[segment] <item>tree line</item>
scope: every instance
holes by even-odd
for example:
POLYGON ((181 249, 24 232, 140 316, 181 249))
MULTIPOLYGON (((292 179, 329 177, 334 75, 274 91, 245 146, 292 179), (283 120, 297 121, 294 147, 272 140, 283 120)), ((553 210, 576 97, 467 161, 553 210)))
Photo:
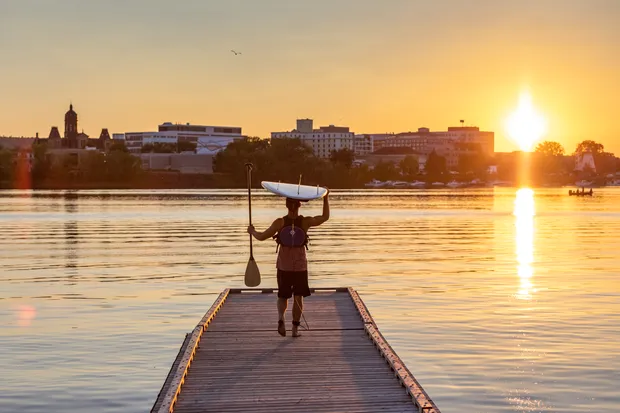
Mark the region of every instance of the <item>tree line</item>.
MULTIPOLYGON (((599 179, 620 169, 620 161, 611 153, 605 151, 602 144, 589 140, 578 143, 572 157, 566 157, 564 148, 560 143, 547 141, 540 143, 532 154, 489 157, 480 151, 468 152, 459 157, 457 166, 448 167, 446 159, 434 152, 428 155, 422 173, 417 155, 402 148, 382 148, 386 155, 404 154, 399 162, 381 161, 372 167, 355 161, 354 153, 347 149, 333 151, 328 159, 317 158, 310 148, 299 139, 283 138, 267 140, 251 137, 232 142, 214 157, 214 176, 203 180, 204 187, 218 186, 242 187, 246 185, 246 162, 254 164, 255 187, 262 180, 296 182, 301 178, 304 184, 329 186, 335 188, 360 188, 373 179, 382 181, 395 180, 434 182, 447 182, 454 179, 462 181, 498 179, 516 182, 518 173, 526 167, 535 184, 572 184, 577 179, 599 179), (592 152, 597 170, 574 173, 575 158, 586 152, 592 152), (490 176, 487 169, 492 165, 497 165, 497 175, 490 176)), ((141 177, 156 179, 151 171, 142 171, 140 159, 129 154, 123 142, 115 142, 106 153, 93 150, 82 154, 79 160, 73 155, 51 155, 45 143, 33 145, 31 163, 19 151, 0 148, 0 186, 7 188, 16 187, 16 182, 27 182, 32 188, 85 186, 129 186, 141 177)), ((191 150, 191 145, 154 144, 143 148, 143 152, 161 152, 191 150)))
POLYGON ((26 182, 29 188, 64 187, 80 186, 82 184, 100 184, 104 186, 130 182, 141 175, 142 171, 140 159, 130 154, 123 142, 116 142, 109 148, 108 152, 101 152, 97 150, 82 152, 79 156, 75 153, 61 154, 53 154, 49 152, 46 143, 33 144, 31 152, 0 148, 0 186, 6 188, 23 187, 26 182))
POLYGON ((440 180, 444 181, 449 178, 445 158, 433 152, 428 156, 424 176, 420 172, 418 157, 413 154, 405 155, 400 162, 380 161, 372 168, 365 164, 354 165, 355 157, 353 151, 346 149, 334 150, 328 159, 319 158, 314 155, 312 149, 296 138, 277 138, 266 140, 254 137, 231 142, 225 149, 216 154, 214 161, 214 172, 231 176, 236 186, 244 186, 246 182, 246 171, 244 165, 249 162, 254 165, 255 186, 262 180, 292 182, 298 182, 300 175, 303 183, 310 185, 324 185, 343 188, 350 187, 360 187, 374 179, 383 181, 392 180, 405 180, 412 181, 418 179, 429 181, 440 180))
POLYGON ((176 143, 163 143, 159 142, 151 143, 144 144, 141 149, 141 153, 172 153, 191 152, 195 152, 197 147, 197 143, 186 141, 180 141, 176 143))

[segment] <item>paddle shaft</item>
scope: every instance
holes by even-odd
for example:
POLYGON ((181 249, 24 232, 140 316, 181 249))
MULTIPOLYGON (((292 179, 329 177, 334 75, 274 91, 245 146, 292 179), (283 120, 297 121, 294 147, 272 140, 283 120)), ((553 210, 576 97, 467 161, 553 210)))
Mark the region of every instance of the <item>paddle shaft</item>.
MULTIPOLYGON (((248 163, 246 166, 247 170, 248 192, 249 217, 249 225, 252 225, 252 220, 251 197, 251 177, 252 165, 248 163)), ((252 234, 249 235, 250 241, 250 259, 253 259, 253 238, 252 234)))

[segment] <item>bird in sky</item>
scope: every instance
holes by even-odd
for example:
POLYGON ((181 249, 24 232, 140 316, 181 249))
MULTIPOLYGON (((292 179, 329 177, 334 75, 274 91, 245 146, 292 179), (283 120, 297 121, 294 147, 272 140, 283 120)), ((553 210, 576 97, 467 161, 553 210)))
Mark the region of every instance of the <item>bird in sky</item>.
POLYGON ((236 55, 240 55, 243 53, 239 52, 235 51, 236 50, 232 50, 230 51, 236 55))

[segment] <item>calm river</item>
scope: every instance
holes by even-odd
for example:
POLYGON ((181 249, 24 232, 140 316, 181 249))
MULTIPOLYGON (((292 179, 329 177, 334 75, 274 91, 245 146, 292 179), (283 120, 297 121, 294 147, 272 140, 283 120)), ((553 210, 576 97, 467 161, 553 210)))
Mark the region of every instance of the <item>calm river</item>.
MULTIPOLYGON (((506 188, 446 191, 332 191, 332 220, 310 232, 311 287, 353 286, 360 292, 381 330, 443 412, 588 412, 607 413, 620 412, 620 190, 596 188, 594 197, 569 197, 565 189, 519 190, 506 188)), ((144 412, 150 410, 186 332, 190 332, 224 287, 243 287, 243 275, 248 258, 247 201, 244 190, 206 191, 0 191, 0 412, 144 412)), ((259 191, 253 201, 254 222, 259 231, 285 213, 282 200, 259 191)), ((275 287, 275 243, 266 240, 254 249, 265 287, 275 287)), ((302 214, 320 214, 321 201, 303 205, 302 214)))

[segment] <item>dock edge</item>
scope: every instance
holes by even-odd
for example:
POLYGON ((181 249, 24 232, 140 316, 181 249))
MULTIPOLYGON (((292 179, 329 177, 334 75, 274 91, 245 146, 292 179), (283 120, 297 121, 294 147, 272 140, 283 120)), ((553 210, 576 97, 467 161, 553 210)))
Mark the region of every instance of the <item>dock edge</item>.
MULTIPOLYGON (((150 413, 173 413, 173 409, 180 393, 195 353, 203 334, 230 294, 251 293, 273 294, 278 289, 270 288, 233 288, 222 291, 211 307, 191 333, 187 334, 179 352, 150 413), (178 362, 177 368, 173 366, 178 362)), ((442 413, 380 332, 368 309, 356 290, 351 287, 339 287, 337 288, 311 288, 311 292, 324 291, 347 292, 352 300, 364 324, 364 330, 383 358, 389 365, 394 374, 411 398, 419 413, 442 413)))

